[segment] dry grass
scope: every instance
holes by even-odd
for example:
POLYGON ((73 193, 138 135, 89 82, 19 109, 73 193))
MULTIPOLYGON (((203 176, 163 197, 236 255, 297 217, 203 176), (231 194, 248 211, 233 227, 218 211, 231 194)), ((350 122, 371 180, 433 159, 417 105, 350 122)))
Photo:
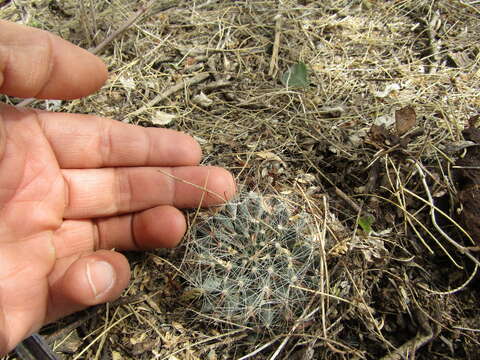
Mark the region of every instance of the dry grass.
MULTIPOLYGON (((228 328, 199 314, 182 280, 182 250, 130 255, 133 271, 132 283, 119 302, 78 314, 44 329, 49 341, 67 359, 247 359, 322 359, 477 359, 480 346, 480 309, 476 254, 466 248, 474 243, 458 224, 454 162, 461 155, 462 131, 480 108, 480 2, 468 0, 402 0, 248 1, 206 0, 198 1, 156 1, 146 4, 145 13, 97 54, 109 65, 110 79, 103 89, 88 98, 62 103, 60 111, 94 113, 145 126, 165 126, 190 133, 200 141, 204 150, 204 163, 223 166, 232 171, 244 188, 283 196, 317 218, 315 226, 335 243, 325 254, 327 266, 320 273, 323 289, 312 289, 311 316, 275 336, 235 326, 228 328), (309 65, 311 85, 303 89, 284 88, 278 78, 298 60, 309 65), (395 134, 395 110, 413 105, 417 116, 416 124, 401 142, 395 134), (367 236, 356 224, 366 213, 374 216, 373 232, 367 236), (389 128, 373 135, 373 124, 386 123, 389 128)), ((83 47, 93 49, 138 10, 142 2, 121 0, 115 2, 83 0, 83 8, 75 1, 12 1, 0 6, 0 17, 49 30, 83 47)), ((193 211, 188 219, 196 221, 204 216, 193 211)), ((188 234, 186 242, 193 241, 193 234, 188 234)), ((3 99, 14 104, 18 99, 3 99)))

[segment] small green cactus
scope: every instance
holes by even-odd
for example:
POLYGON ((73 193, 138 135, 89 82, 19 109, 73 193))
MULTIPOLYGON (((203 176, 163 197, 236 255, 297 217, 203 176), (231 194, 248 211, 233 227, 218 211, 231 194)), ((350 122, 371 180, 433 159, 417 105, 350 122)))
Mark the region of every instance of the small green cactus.
POLYGON ((186 251, 184 272, 191 291, 199 294, 201 301, 201 312, 212 318, 220 319, 224 323, 237 324, 263 331, 275 332, 286 331, 286 326, 293 324, 300 316, 313 295, 304 289, 318 289, 320 278, 318 274, 320 267, 320 241, 312 230, 313 220, 305 211, 293 216, 285 202, 274 196, 262 196, 253 192, 242 196, 239 200, 227 204, 220 212, 192 229, 193 240, 186 251))

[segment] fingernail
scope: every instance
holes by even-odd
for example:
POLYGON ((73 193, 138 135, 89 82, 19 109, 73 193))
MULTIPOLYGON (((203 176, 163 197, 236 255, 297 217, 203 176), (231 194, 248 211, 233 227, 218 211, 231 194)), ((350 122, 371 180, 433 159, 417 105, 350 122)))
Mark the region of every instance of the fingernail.
POLYGON ((87 263, 86 268, 86 272, 87 280, 95 297, 99 297, 106 293, 113 285, 115 281, 115 272, 112 266, 108 262, 102 261, 95 261, 97 262, 87 263))

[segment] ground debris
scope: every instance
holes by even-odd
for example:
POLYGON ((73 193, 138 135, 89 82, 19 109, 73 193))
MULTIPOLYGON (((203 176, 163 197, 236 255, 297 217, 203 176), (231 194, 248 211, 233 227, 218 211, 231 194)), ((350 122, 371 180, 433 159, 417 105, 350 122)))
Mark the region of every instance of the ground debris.
POLYGON ((470 127, 463 132, 465 140, 471 141, 478 145, 471 146, 466 149, 464 155, 456 161, 455 166, 458 179, 458 198, 461 208, 461 212, 460 217, 466 229, 477 244, 480 245, 480 129, 470 127))
MULTIPOLYGON (((132 281, 122 301, 96 308, 93 316, 78 322, 79 313, 43 329, 46 335, 69 330, 54 342, 67 342, 70 335, 76 340, 62 350, 65 359, 83 358, 148 359, 283 359, 371 359, 413 357, 417 359, 476 359, 480 345, 480 320, 478 280, 470 258, 446 241, 440 231, 466 247, 472 245, 463 229, 480 240, 480 163, 480 137, 474 115, 480 107, 480 64, 478 60, 480 39, 479 5, 477 1, 443 0, 334 0, 234 1, 224 0, 174 1, 83 1, 86 13, 77 17, 78 1, 6 1, 0 7, 0 17, 51 31, 87 49, 104 44, 99 54, 109 67, 110 81, 96 94, 79 100, 62 102, 58 111, 96 114, 147 126, 165 127, 183 131, 200 140, 204 156, 202 165, 222 166, 233 172, 241 187, 264 194, 284 195, 292 206, 307 212, 332 244, 325 248, 323 280, 315 289, 311 318, 294 323, 276 337, 241 328, 226 329, 221 320, 206 316, 194 305, 200 296, 183 282, 184 249, 160 250, 146 254, 128 254, 132 267, 132 281), (282 73, 301 63, 308 68, 308 81, 301 87, 282 85, 282 73), (111 34, 147 4, 155 5, 111 40, 111 34), (372 215, 372 223, 363 230, 360 224, 363 216, 372 215), (457 216, 452 198, 464 206, 457 216)), ((185 211, 190 228, 221 209, 185 211)), ((4 102, 15 105, 20 99, 1 97, 4 102)), ((43 101, 34 104, 41 110, 52 104, 43 101)), ((184 244, 193 241, 189 231, 184 244)))

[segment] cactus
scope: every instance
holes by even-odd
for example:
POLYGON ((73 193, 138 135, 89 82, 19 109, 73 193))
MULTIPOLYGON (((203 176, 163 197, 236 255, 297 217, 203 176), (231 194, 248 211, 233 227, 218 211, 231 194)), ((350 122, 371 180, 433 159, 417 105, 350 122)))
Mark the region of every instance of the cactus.
POLYGON ((264 196, 251 192, 228 204, 214 216, 191 229, 194 239, 186 250, 184 271, 191 291, 195 291, 201 298, 201 312, 211 318, 220 319, 223 324, 237 324, 272 333, 286 330, 285 326, 292 324, 297 320, 313 295, 304 289, 318 289, 320 263, 319 240, 312 230, 312 218, 305 211, 294 215, 284 201, 274 196, 264 196))

